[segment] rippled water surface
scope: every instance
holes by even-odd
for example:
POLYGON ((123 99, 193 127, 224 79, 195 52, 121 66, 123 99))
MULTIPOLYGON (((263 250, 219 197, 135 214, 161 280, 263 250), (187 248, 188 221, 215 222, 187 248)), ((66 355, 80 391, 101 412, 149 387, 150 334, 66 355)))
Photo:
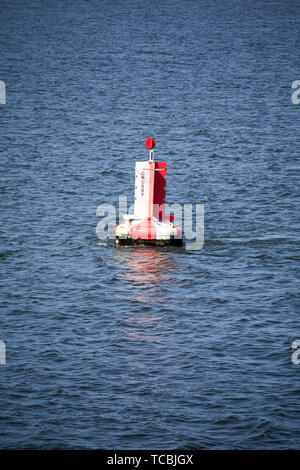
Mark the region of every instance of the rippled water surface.
POLYGON ((299 105, 291 104, 292 82, 299 78, 299 3, 290 1, 125 1, 2 1, 0 7, 0 79, 6 82, 6 105, 0 105, 1 208, 0 245, 1 293, 0 339, 6 343, 6 364, 0 364, 0 448, 74 448, 137 449, 182 448, 274 449, 299 448, 299 365, 291 363, 292 342, 299 337, 299 180, 299 105), (167 202, 205 205, 205 244, 201 250, 134 248, 119 249, 95 237, 97 205, 109 202, 117 205, 119 195, 126 195, 133 202, 135 160, 148 159, 144 141, 148 136, 157 138, 156 158, 168 161, 167 202))

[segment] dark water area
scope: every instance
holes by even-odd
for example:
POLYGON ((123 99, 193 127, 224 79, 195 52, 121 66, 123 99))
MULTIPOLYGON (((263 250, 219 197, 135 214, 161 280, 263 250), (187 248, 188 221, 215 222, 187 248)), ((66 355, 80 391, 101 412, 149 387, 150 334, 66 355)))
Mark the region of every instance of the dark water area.
POLYGON ((6 105, 0 105, 1 211, 0 242, 1 296, 0 339, 6 344, 6 364, 0 364, 0 449, 49 449, 295 449, 300 447, 300 365, 291 362, 292 342, 299 338, 299 105, 292 104, 292 82, 300 78, 299 32, 300 4, 294 1, 97 1, 0 1, 0 79, 6 83, 6 105), (167 203, 205 204, 205 244, 199 251, 182 248, 118 248, 96 237, 97 207, 107 202, 118 206, 119 194, 133 202, 135 161, 149 158, 143 141, 150 136, 157 140, 156 158, 168 162, 167 203))

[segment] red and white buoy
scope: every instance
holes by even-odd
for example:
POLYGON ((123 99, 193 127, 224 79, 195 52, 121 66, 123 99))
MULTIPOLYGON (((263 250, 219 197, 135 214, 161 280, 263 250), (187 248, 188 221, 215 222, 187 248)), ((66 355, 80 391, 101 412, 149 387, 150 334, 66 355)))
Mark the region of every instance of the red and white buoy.
POLYGON ((134 214, 128 214, 124 215, 124 222, 118 225, 115 230, 115 243, 125 245, 145 244, 160 245, 180 245, 182 242, 182 231, 180 227, 174 224, 174 216, 165 214, 166 185, 167 171, 167 162, 154 162, 154 148, 157 142, 152 138, 146 139, 146 145, 150 152, 148 161, 144 162, 136 162, 135 169, 135 191, 134 214))

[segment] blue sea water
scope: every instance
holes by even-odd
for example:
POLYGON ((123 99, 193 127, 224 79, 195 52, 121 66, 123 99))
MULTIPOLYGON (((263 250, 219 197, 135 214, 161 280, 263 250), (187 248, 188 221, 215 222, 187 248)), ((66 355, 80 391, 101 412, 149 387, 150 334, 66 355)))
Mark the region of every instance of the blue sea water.
POLYGON ((1 298, 0 339, 6 344, 6 364, 0 364, 0 449, 295 449, 300 447, 300 365, 292 363, 292 342, 299 338, 299 105, 292 104, 292 82, 300 78, 299 34, 300 4, 294 1, 256 0, 252 1, 158 0, 82 1, 0 0, 0 79, 6 83, 6 105, 0 105, 1 211, 0 242, 1 298), (126 195, 133 202, 135 161, 149 158, 143 141, 150 136, 157 140, 155 158, 168 162, 167 203, 205 204, 205 242, 202 250, 143 248, 117 248, 96 238, 97 206, 106 203, 118 204, 119 195, 126 195))

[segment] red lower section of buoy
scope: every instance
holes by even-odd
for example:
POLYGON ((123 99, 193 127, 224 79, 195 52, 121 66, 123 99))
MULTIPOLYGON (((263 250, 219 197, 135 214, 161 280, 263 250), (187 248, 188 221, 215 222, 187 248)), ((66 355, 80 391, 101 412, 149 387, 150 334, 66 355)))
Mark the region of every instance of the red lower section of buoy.
POLYGON ((134 239, 142 239, 147 240, 156 239, 156 229, 154 224, 152 220, 148 219, 150 220, 145 220, 138 223, 134 225, 131 231, 131 237, 134 239))

